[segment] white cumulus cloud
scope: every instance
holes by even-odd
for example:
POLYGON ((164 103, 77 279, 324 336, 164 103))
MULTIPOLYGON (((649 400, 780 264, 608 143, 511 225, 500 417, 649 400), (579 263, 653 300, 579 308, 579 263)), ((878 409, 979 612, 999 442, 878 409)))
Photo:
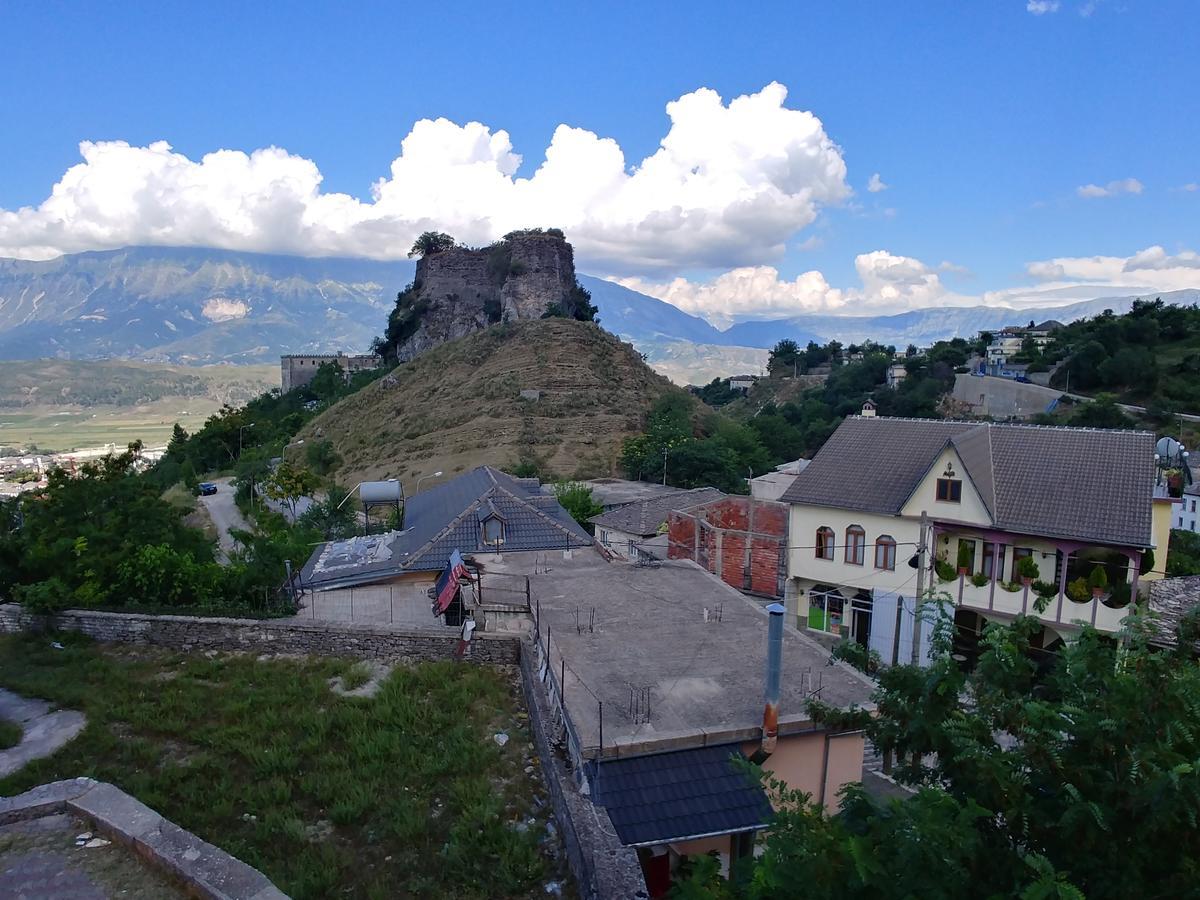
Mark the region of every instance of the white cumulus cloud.
POLYGON ((82 162, 68 169, 40 206, 0 211, 0 255, 44 259, 66 252, 141 244, 203 246, 303 254, 399 258, 422 230, 442 229, 469 243, 484 243, 520 226, 557 226, 566 230, 581 260, 594 269, 669 273, 683 267, 718 268, 760 264, 781 257, 791 236, 813 222, 822 206, 836 204, 849 195, 844 157, 815 114, 786 107, 787 88, 774 82, 758 92, 725 100, 705 87, 666 104, 669 127, 657 150, 641 161, 628 161, 617 142, 582 128, 560 124, 534 173, 518 176, 522 161, 507 133, 474 121, 461 125, 444 118, 419 120, 404 139, 387 176, 372 186, 370 201, 321 190, 322 175, 316 163, 275 147, 251 151, 219 150, 192 161, 162 140, 141 148, 119 141, 81 143, 82 162))
POLYGON ((982 305, 1013 308, 1058 306, 1098 297, 1200 288, 1200 253, 1185 249, 1172 255, 1160 246, 1152 246, 1128 256, 1061 257, 1028 263, 1025 270, 1035 283, 968 295, 949 290, 938 273, 970 274, 966 268, 945 260, 934 267, 918 259, 877 250, 854 257, 858 286, 840 287, 832 285, 821 271, 808 271, 789 281, 772 266, 740 267, 706 282, 677 278, 665 282, 641 277, 615 279, 625 286, 671 303, 722 328, 744 319, 773 319, 811 313, 866 315, 897 313, 920 308, 982 305))
POLYGON ((1100 198, 1113 196, 1121 194, 1142 194, 1144 186, 1137 178, 1127 178, 1108 182, 1106 185, 1089 184, 1081 186, 1076 189, 1077 195, 1084 198, 1100 198))
POLYGON ((879 173, 873 173, 868 180, 867 188, 868 192, 875 193, 886 191, 890 186, 883 182, 879 173))
POLYGON ((1027 0, 1026 8, 1029 13, 1039 16, 1044 14, 1057 12, 1060 7, 1060 0, 1027 0))
POLYGON ((831 286, 823 274, 815 270, 803 273, 792 280, 781 278, 778 270, 770 266, 742 267, 725 273, 708 282, 691 281, 680 277, 664 283, 638 277, 617 279, 624 286, 666 301, 690 313, 703 316, 719 328, 745 318, 772 319, 810 313, 870 314, 896 312, 923 307, 953 305, 970 300, 946 289, 935 270, 917 259, 878 250, 856 256, 855 267, 861 286, 842 289, 831 286))
MULTIPOLYGON (((1156 291, 1169 291, 1200 288, 1200 254, 1189 250, 1170 255, 1163 247, 1155 245, 1128 256, 1059 257, 1030 263, 1026 266, 1026 272, 1040 283, 1033 293, 1073 293, 1077 296, 1094 297, 1156 291)), ((1004 304, 1031 294, 1023 289, 1015 288, 984 294, 984 302, 1004 304)))

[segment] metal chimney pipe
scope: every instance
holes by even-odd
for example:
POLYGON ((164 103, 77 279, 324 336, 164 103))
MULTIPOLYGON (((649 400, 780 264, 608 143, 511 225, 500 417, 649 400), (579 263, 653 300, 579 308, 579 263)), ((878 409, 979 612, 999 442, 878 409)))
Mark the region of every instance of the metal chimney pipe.
POLYGON ((759 755, 764 759, 775 751, 778 732, 778 711, 781 689, 784 606, 777 602, 766 607, 769 614, 768 627, 768 646, 765 688, 765 697, 761 744, 759 755))

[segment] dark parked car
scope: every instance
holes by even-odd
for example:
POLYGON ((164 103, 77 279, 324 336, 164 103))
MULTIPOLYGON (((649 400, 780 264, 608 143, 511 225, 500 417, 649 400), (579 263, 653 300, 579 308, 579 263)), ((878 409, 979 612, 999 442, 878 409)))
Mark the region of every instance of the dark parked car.
POLYGON ((218 488, 216 484, 208 482, 203 482, 198 485, 198 491, 200 495, 204 496, 217 494, 218 488))

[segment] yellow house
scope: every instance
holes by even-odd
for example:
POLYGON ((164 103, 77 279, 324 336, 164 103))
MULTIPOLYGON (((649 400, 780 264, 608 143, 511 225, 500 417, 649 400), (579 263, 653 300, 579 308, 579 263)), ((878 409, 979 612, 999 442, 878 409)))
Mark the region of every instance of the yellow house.
POLYGON ((857 641, 878 651, 886 663, 911 659, 914 602, 919 586, 949 595, 954 606, 960 651, 970 653, 985 622, 1029 613, 1042 619, 1044 648, 1068 638, 1085 623, 1106 631, 1118 631, 1136 596, 1165 570, 1172 500, 1156 475, 1154 435, 1146 432, 873 417, 847 418, 781 499, 790 504, 787 602, 799 625, 857 641), (923 530, 927 550, 923 571, 917 570, 923 530))

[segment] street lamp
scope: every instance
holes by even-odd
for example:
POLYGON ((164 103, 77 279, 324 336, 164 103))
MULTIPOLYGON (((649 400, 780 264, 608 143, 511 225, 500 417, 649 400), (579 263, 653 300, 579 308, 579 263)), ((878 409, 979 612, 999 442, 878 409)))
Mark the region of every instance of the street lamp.
POLYGON ((255 423, 252 422, 239 427, 239 450, 238 452, 239 460, 242 453, 243 439, 243 433, 245 429, 254 427, 255 423))
POLYGON ((421 481, 427 478, 435 478, 443 476, 443 472, 439 470, 431 474, 423 475, 418 478, 414 495, 420 492, 421 481))

